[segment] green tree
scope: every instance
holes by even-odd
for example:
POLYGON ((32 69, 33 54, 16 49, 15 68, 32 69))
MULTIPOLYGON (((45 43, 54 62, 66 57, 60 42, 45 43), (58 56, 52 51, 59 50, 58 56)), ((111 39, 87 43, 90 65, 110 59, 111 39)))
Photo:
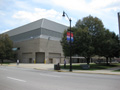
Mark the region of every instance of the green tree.
POLYGON ((13 58, 13 51, 12 50, 13 46, 13 42, 12 42, 7 34, 0 34, 0 59, 3 64, 3 60, 5 59, 9 59, 13 58))
POLYGON ((108 58, 117 57, 119 56, 119 52, 120 48, 119 49, 119 45, 118 41, 119 43, 118 37, 115 33, 111 32, 107 29, 105 29, 103 24, 101 20, 100 19, 96 17, 89 16, 82 19, 83 20, 78 20, 75 26, 75 27, 84 29, 85 28, 87 27, 89 31, 89 32, 92 36, 92 45, 95 49, 94 50, 94 54, 97 55, 106 57, 106 60, 108 66, 108 58))
POLYGON ((85 17, 81 20, 78 20, 75 26, 76 28, 80 28, 84 30, 85 28, 89 28, 87 29, 89 34, 90 36, 91 34, 90 38, 91 36, 91 40, 87 43, 90 43, 90 47, 93 47, 90 49, 95 50, 91 53, 91 57, 94 53, 94 55, 98 55, 101 50, 99 47, 101 46, 101 42, 104 38, 103 37, 104 30, 104 26, 102 22, 99 18, 95 17, 94 17, 90 15, 91 16, 85 17))
POLYGON ((115 33, 111 32, 107 29, 104 31, 104 37, 102 38, 104 38, 101 42, 101 44, 100 49, 101 49, 99 53, 100 56, 102 56, 106 57, 106 64, 109 65, 108 60, 109 58, 111 60, 112 57, 118 57, 119 55, 119 49, 120 51, 119 45, 120 47, 118 37, 115 33))
POLYGON ((81 20, 78 20, 75 26, 75 27, 84 29, 85 28, 87 27, 89 31, 90 31, 92 35, 96 35, 98 31, 99 33, 102 29, 103 31, 104 26, 102 22, 99 18, 91 16, 90 14, 89 16, 85 17, 81 20))
MULTIPOLYGON (((119 56, 120 46, 118 37, 115 33, 111 32, 107 29, 105 29, 103 24, 101 20, 100 19, 96 17, 89 16, 82 19, 83 20, 78 20, 77 23, 76 23, 74 28, 72 28, 72 30, 74 34, 74 42, 72 44, 72 55, 76 55, 76 54, 80 56, 84 56, 86 58, 87 62, 88 65, 89 63, 91 56, 96 55, 102 56, 106 57, 106 61, 108 65, 108 58, 117 57, 119 56)), ((70 46, 66 39, 67 30, 66 30, 63 35, 63 37, 61 42, 63 49, 64 54, 65 56, 69 56, 69 52, 70 46)))
POLYGON ((92 45, 95 49, 94 52, 95 54, 99 54, 99 52, 100 48, 98 47, 102 44, 100 42, 103 40, 104 26, 102 22, 99 18, 95 17, 94 17, 90 15, 91 16, 85 17, 81 20, 78 20, 75 26, 76 28, 80 28, 85 29, 83 28, 88 28, 88 30, 90 34, 91 36, 92 34, 92 45))
POLYGON ((75 31, 74 36, 75 34, 74 40, 74 44, 75 42, 74 47, 77 55, 78 54, 80 56, 82 56, 86 58, 87 62, 88 66, 90 62, 90 58, 94 55, 93 50, 94 52, 94 47, 92 45, 92 38, 91 34, 89 34, 88 28, 84 28, 84 29, 79 28, 75 31))
POLYGON ((114 41, 113 46, 113 50, 111 58, 112 57, 119 57, 120 53, 119 50, 120 52, 120 42, 118 34, 117 36, 113 31, 112 36, 112 37, 114 41))
POLYGON ((120 49, 119 39, 118 35, 117 35, 113 32, 111 32, 112 45, 111 46, 111 52, 109 56, 110 60, 110 64, 111 62, 111 58, 118 57, 119 57, 119 53, 120 49))
MULTIPOLYGON (((76 55, 77 53, 77 55, 85 57, 87 61, 88 66, 89 65, 91 56, 93 55, 94 48, 91 46, 92 42, 91 35, 90 35, 88 30, 87 29, 89 28, 80 29, 82 28, 74 28, 76 27, 72 28, 72 31, 74 35, 74 41, 71 45, 73 45, 71 47, 72 51, 71 49, 72 53, 72 55, 76 55)), ((67 35, 67 31, 69 30, 65 30, 63 34, 63 37, 61 42, 63 50, 65 56, 69 56, 70 54, 70 46, 69 42, 68 42, 66 37, 67 35)))

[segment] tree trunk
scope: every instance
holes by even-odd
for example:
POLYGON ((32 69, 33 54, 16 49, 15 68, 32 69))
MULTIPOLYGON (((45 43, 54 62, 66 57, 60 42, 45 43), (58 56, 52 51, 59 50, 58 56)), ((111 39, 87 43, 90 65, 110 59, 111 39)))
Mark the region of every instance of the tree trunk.
POLYGON ((2 60, 2 65, 4 62, 2 58, 2 60))
POLYGON ((3 59, 1 59, 1 66, 3 63, 3 59))
POLYGON ((108 57, 106 57, 106 65, 108 66, 109 65, 108 61, 108 57))
POLYGON ((110 65, 111 63, 111 56, 110 58, 110 65))
POLYGON ((77 63, 81 63, 79 61, 79 57, 77 60, 77 63))
POLYGON ((87 62, 87 65, 89 65, 90 61, 90 57, 88 57, 86 58, 87 62))

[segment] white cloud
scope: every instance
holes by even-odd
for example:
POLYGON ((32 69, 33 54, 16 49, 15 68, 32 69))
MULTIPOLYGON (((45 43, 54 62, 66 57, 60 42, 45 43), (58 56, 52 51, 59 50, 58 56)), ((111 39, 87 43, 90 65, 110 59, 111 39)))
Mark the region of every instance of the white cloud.
POLYGON ((106 27, 107 28, 109 27, 110 30, 111 28, 115 27, 117 31, 117 27, 119 27, 114 23, 118 22, 117 16, 117 12, 120 11, 120 0, 11 0, 2 0, 2 3, 1 0, 0 1, 0 5, 1 5, 0 9, 1 21, 1 25, 0 29, 2 30, 4 29, 17 27, 24 24, 37 20, 42 18, 46 18, 66 25, 70 25, 69 24, 67 17, 66 20, 61 16, 62 14, 62 10, 65 10, 67 14, 68 14, 71 19, 72 17, 72 25, 76 25, 75 24, 78 19, 82 19, 84 17, 89 15, 96 16, 102 20, 106 27), (8 5, 8 7, 5 6, 8 5), (11 3, 13 4, 8 4, 11 3), (8 15, 7 17, 5 16, 8 15), (112 21, 111 23, 109 22, 112 21))
POLYGON ((35 8, 34 11, 35 12, 25 11, 20 11, 16 12, 13 16, 13 18, 25 20, 29 21, 33 21, 43 18, 47 18, 52 19, 56 18, 57 19, 61 19, 61 14, 58 12, 52 9, 48 10, 39 8, 35 8))
POLYGON ((106 9, 108 10, 109 8, 109 11, 113 10, 117 11, 116 10, 120 9, 118 5, 117 7, 112 6, 112 4, 115 4, 120 3, 120 0, 92 0, 89 2, 86 1, 88 0, 58 0, 60 1, 56 0, 52 0, 52 2, 56 5, 61 6, 68 9, 69 10, 82 11, 83 12, 90 13, 94 13, 92 14, 97 13, 98 13, 103 10, 106 9), (107 7, 109 6, 111 5, 111 6, 112 7, 107 7))

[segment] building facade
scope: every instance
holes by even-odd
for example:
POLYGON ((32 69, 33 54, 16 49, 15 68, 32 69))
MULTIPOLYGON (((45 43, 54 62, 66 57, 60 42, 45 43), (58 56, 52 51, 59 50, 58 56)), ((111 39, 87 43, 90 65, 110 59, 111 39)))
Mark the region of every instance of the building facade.
POLYGON ((20 61, 22 63, 34 63, 32 62, 41 63, 58 63, 58 62, 62 63, 63 61, 63 54, 62 47, 60 43, 60 41, 62 37, 63 32, 69 27, 66 26, 61 24, 45 19, 40 19, 40 20, 33 22, 23 26, 17 28, 9 31, 5 33, 8 34, 10 37, 12 41, 13 39, 14 44, 14 48, 19 48, 19 50, 17 50, 17 57, 20 61))

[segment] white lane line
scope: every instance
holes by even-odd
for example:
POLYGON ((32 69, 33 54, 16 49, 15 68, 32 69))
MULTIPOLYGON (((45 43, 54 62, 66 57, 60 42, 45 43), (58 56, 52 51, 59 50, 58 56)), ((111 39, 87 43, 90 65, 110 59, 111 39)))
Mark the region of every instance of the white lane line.
POLYGON ((40 74, 38 75, 45 76, 52 77, 56 77, 60 78, 61 76, 52 75, 48 74, 40 74))
POLYGON ((8 77, 6 78, 10 79, 22 82, 27 82, 24 80, 18 79, 16 78, 8 77))

